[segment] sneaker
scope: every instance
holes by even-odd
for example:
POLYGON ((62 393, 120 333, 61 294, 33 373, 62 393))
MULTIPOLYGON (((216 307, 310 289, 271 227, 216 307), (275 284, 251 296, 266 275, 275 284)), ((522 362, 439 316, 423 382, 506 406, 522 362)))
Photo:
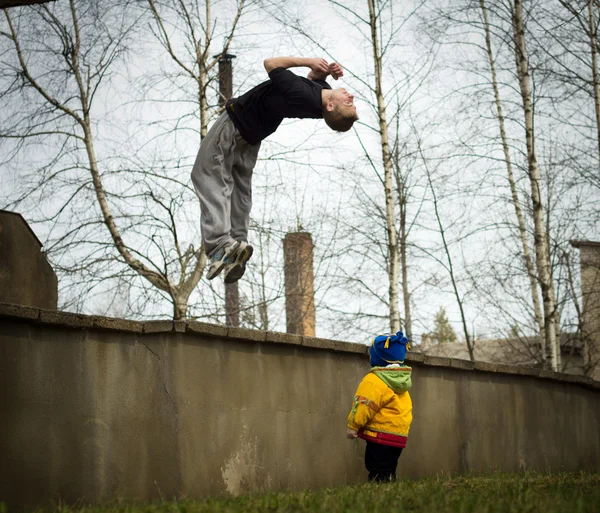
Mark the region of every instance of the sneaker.
POLYGON ((241 243, 238 241, 226 246, 211 256, 211 260, 206 277, 211 280, 218 276, 225 267, 227 263, 234 261, 236 253, 241 243))
POLYGON ((224 281, 227 285, 236 282, 244 275, 246 268, 246 263, 251 257, 253 253, 253 247, 246 242, 241 241, 239 244, 234 260, 227 263, 225 267, 224 281))

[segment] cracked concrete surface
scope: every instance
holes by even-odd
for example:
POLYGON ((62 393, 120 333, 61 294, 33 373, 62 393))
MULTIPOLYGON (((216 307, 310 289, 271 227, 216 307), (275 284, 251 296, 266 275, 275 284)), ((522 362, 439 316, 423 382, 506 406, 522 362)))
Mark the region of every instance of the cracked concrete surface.
POLYGON ((143 346, 147 348, 149 352, 159 360, 161 360, 160 356, 154 351, 145 343, 143 342, 144 341, 140 342, 143 346))

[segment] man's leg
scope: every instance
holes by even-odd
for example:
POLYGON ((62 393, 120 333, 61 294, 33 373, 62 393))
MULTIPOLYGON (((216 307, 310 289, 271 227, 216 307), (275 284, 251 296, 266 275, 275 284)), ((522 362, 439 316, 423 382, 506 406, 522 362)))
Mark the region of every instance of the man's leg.
POLYGON ((250 213, 252 205, 252 176, 254 167, 255 167, 260 147, 260 143, 256 145, 249 145, 236 132, 237 145, 237 149, 232 171, 232 177, 234 184, 231 200, 231 235, 235 240, 242 241, 247 241, 248 235, 250 213))
POLYGON ((201 224, 203 244, 208 257, 234 243, 231 233, 230 211, 231 207, 231 197, 234 184, 232 176, 232 171, 236 141, 235 136, 235 127, 225 112, 219 118, 211 128, 203 140, 196 160, 192 170, 192 180, 201 205, 201 224))
POLYGON ((252 205, 252 190, 251 185, 253 170, 255 166, 259 150, 261 144, 253 145, 248 144, 236 133, 237 142, 235 159, 232 171, 232 177, 234 184, 231 200, 231 236, 237 241, 241 241, 235 260, 225 268, 225 283, 232 283, 240 279, 245 272, 246 264, 253 252, 253 247, 247 244, 250 212, 252 205))

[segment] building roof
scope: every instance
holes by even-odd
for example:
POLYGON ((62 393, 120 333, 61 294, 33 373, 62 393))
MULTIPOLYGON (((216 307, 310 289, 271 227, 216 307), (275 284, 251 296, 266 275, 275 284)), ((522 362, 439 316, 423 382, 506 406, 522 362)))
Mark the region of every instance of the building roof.
POLYGON ((600 247, 600 242, 596 241, 576 240, 571 240, 570 243, 572 247, 579 248, 584 246, 591 247, 600 247))
POLYGON ((0 217, 5 215, 9 215, 19 217, 24 225, 26 226, 31 234, 38 243, 40 247, 44 246, 35 233, 27 222, 23 217, 21 214, 14 212, 1 209, 0 210, 0 217))
POLYGON ((36 4, 47 3, 55 0, 0 0, 0 8, 5 8, 36 4))
MULTIPOLYGON (((535 365, 541 363, 536 360, 539 356, 540 338, 532 336, 524 336, 509 338, 476 340, 474 346, 474 356, 476 361, 495 363, 503 363, 517 365, 535 365)), ((436 344, 427 342, 419 347, 425 354, 469 360, 469 353, 465 342, 442 343, 436 344)), ((581 355, 582 343, 576 333, 566 333, 562 332, 560 340, 561 354, 581 355)))

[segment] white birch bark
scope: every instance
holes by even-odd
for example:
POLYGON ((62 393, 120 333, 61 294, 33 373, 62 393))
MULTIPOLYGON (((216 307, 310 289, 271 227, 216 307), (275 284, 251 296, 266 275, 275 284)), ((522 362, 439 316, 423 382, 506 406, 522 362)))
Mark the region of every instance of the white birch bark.
POLYGON ((402 278, 402 287, 405 317, 404 322, 406 333, 407 336, 412 339, 412 322, 410 302, 410 295, 408 286, 407 253, 406 209, 406 198, 401 192, 400 203, 400 259, 402 278))
POLYGON ((400 330, 400 318, 398 304, 399 265, 398 250, 398 239, 395 221, 394 197, 393 192, 392 161, 389 143, 388 128, 386 116, 386 110, 382 87, 382 64, 378 41, 377 20, 375 9, 375 0, 368 0, 370 30, 375 76, 375 91, 377 103, 377 110, 383 162, 386 212, 386 225, 388 240, 389 310, 390 329, 393 333, 400 330))
POLYGON ((534 236, 538 277, 542 293, 546 344, 551 354, 551 366, 554 371, 558 371, 558 352, 555 321, 556 317, 556 302, 553 296, 552 277, 548 242, 546 234, 541 194, 541 176, 535 152, 535 145, 533 119, 533 110, 528 58, 526 47, 522 5, 522 0, 514 0, 512 17, 515 48, 516 66, 523 106, 527 152, 534 225, 534 236))
MULTIPOLYGON (((53 95, 42 83, 42 79, 36 79, 28 68, 27 61, 20 44, 16 28, 8 11, 4 11, 23 77, 44 99, 52 107, 61 111, 72 119, 78 128, 71 136, 81 141, 85 149, 87 164, 103 222, 109 233, 113 244, 124 263, 158 289, 169 294, 173 307, 173 319, 186 318, 189 297, 200 279, 207 260, 202 250, 196 251, 190 250, 182 252, 178 241, 175 220, 170 218, 171 228, 178 257, 179 279, 177 283, 173 282, 167 269, 161 269, 151 261, 147 264, 143 262, 136 256, 137 250, 126 243, 117 224, 109 202, 109 197, 102 181, 102 173, 97 160, 93 131, 94 122, 91 112, 93 94, 98 84, 92 82, 91 78, 96 71, 87 64, 82 66, 80 61, 81 43, 81 29, 75 2, 70 0, 69 7, 73 33, 72 38, 73 43, 63 55, 69 70, 69 76, 77 86, 77 99, 81 109, 72 109, 53 95)), ((70 28, 65 25, 47 8, 43 7, 47 17, 45 21, 55 30, 67 35, 70 28)), ((110 51, 114 41, 108 40, 106 51, 110 51)))
MULTIPOLYGON (((404 327, 407 336, 412 339, 412 322, 410 300, 410 293, 408 283, 407 241, 408 236, 407 229, 407 194, 405 186, 405 181, 400 169, 399 152, 400 144, 397 136, 394 146, 393 159, 396 186, 399 202, 400 227, 399 238, 399 248, 400 270, 402 278, 402 292, 404 307, 404 327)), ((396 123, 398 133, 399 122, 398 117, 396 123)))
POLYGON ((484 23, 487 54, 489 62, 501 140, 507 171, 507 175, 520 238, 523 251, 523 258, 528 275, 529 284, 533 305, 535 318, 540 336, 542 362, 546 361, 546 349, 544 329, 544 321, 540 304, 534 265, 530 253, 524 216, 521 207, 513 172, 509 147, 505 127, 505 121, 498 84, 495 62, 492 51, 490 29, 485 0, 480 0, 480 6, 484 23))
POLYGON ((598 154, 600 160, 600 89, 598 71, 598 49, 597 30, 595 25, 594 10, 594 0, 589 0, 588 5, 588 19, 589 27, 590 47, 592 62, 592 73, 593 81, 594 103, 596 119, 598 154))

